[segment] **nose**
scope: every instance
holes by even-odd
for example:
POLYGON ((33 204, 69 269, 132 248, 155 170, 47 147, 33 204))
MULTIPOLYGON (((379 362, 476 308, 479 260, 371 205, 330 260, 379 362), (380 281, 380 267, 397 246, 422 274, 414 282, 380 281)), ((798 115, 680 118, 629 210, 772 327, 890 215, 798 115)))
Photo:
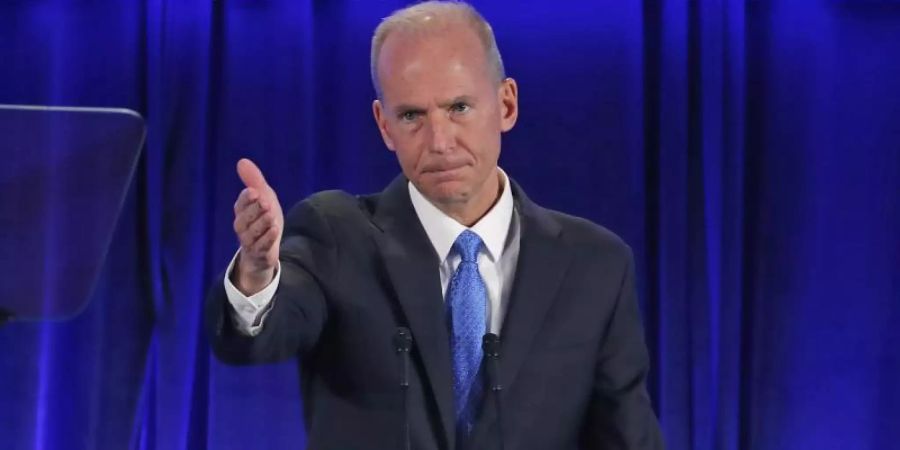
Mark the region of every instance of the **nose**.
POLYGON ((429 137, 430 141, 430 149, 432 152, 442 154, 453 150, 455 143, 455 126, 446 114, 440 112, 430 115, 428 122, 429 137))

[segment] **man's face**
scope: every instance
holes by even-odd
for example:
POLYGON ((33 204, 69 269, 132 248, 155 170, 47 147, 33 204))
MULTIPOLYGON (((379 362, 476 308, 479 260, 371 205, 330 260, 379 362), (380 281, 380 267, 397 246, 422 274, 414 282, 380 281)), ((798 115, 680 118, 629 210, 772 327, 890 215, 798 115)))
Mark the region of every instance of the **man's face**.
POLYGON ((383 99, 374 101, 373 111, 386 146, 396 153, 404 174, 431 202, 451 207, 489 198, 491 203, 496 195, 496 171, 501 143, 501 133, 511 129, 517 117, 516 83, 510 78, 498 85, 489 65, 482 44, 475 32, 461 25, 422 35, 414 35, 399 31, 390 34, 383 44, 377 66, 383 99))

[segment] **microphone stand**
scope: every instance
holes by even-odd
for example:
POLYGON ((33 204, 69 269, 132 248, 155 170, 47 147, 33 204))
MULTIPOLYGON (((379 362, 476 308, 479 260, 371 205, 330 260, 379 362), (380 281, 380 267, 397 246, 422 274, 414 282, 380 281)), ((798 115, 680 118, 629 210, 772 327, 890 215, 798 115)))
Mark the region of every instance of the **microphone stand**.
POLYGON ((400 386, 403 396, 402 408, 403 414, 403 427, 402 431, 403 449, 407 450, 411 450, 409 415, 409 396, 408 392, 409 384, 409 355, 412 347, 413 341, 411 333, 409 329, 405 327, 398 327, 395 335, 393 339, 393 344, 396 352, 399 358, 401 375, 400 380, 400 386))
POLYGON ((483 344, 482 346, 484 357, 487 361, 487 371, 492 395, 494 399, 497 416, 498 442, 498 450, 504 450, 503 425, 503 420, 501 402, 501 393, 503 388, 500 382, 499 361, 501 356, 500 339, 495 333, 486 333, 483 338, 483 344))

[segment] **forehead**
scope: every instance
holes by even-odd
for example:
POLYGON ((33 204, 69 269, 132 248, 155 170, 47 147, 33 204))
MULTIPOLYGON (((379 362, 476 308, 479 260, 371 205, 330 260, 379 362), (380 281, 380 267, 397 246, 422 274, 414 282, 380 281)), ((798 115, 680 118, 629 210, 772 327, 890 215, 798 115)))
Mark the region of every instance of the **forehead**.
POLYGON ((433 30, 396 30, 387 36, 380 53, 377 67, 379 80, 385 97, 399 94, 405 96, 430 93, 437 94, 441 91, 449 91, 475 88, 480 84, 490 81, 485 50, 475 31, 464 24, 447 26, 433 30))

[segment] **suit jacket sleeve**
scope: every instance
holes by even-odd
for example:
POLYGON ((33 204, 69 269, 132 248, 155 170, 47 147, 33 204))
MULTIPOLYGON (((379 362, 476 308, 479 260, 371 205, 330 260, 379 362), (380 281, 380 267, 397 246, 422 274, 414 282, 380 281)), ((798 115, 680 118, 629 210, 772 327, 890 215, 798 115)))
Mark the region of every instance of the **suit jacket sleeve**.
POLYGON ((280 251, 281 277, 278 288, 271 302, 264 326, 258 335, 251 337, 240 333, 233 322, 229 304, 222 281, 223 273, 209 291, 204 308, 205 330, 214 354, 224 362, 234 364, 247 364, 276 362, 310 352, 315 346, 326 324, 328 316, 325 287, 337 264, 337 245, 330 227, 314 197, 295 205, 287 215, 280 251))
POLYGON ((658 424, 646 388, 646 378, 649 368, 649 359, 645 343, 636 293, 633 256, 629 248, 615 306, 605 331, 603 342, 598 355, 594 387, 583 435, 585 449, 662 449, 663 445, 658 424))

